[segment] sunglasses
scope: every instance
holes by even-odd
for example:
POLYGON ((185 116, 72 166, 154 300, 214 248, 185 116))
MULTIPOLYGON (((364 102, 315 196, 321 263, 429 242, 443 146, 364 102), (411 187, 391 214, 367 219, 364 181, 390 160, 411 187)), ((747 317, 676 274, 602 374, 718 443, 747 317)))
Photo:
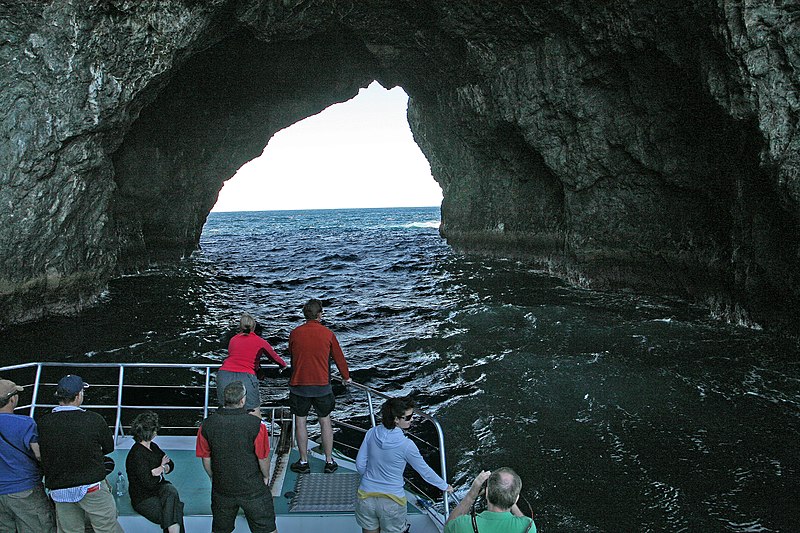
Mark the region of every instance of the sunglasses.
POLYGON ((414 416, 414 413, 407 415, 398 417, 398 419, 407 421, 411 421, 414 416))

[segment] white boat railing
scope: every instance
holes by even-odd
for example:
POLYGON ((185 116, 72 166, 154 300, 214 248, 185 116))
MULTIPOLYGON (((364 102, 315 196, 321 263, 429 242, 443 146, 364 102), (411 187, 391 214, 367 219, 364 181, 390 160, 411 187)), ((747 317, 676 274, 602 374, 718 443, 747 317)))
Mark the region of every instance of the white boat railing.
MULTIPOLYGON (((220 364, 183 364, 161 363, 82 363, 60 362, 32 362, 0 368, 0 372, 35 370, 35 375, 31 383, 17 383, 26 388, 33 387, 30 403, 17 406, 18 410, 28 409, 29 416, 34 417, 37 408, 55 407, 57 404, 45 401, 39 401, 42 387, 57 387, 57 382, 42 382, 43 371, 48 368, 103 369, 117 369, 116 383, 94 382, 90 386, 102 388, 116 387, 116 400, 115 404, 86 403, 82 406, 91 409, 115 409, 115 420, 113 434, 116 442, 125 436, 122 423, 122 413, 124 409, 162 411, 166 410, 175 411, 183 410, 192 411, 202 410, 203 419, 208 416, 209 404, 210 378, 212 370, 218 368, 220 364), (126 369, 172 369, 201 370, 204 375, 204 385, 180 385, 181 389, 198 389, 202 387, 204 391, 203 406, 127 404, 123 402, 123 393, 126 388, 147 389, 156 389, 164 386, 126 381, 126 369)), ((168 429, 189 429, 193 426, 174 426, 168 429)))
MULTIPOLYGON (((26 389, 33 387, 30 404, 17 405, 17 410, 28 410, 29 416, 34 417, 37 408, 55 407, 57 403, 39 402, 42 386, 55 388, 58 382, 42 382, 43 373, 47 368, 80 369, 116 369, 116 383, 94 382, 89 386, 103 388, 116 387, 116 404, 85 403, 83 407, 91 409, 115 409, 114 438, 116 443, 125 436, 122 421, 123 410, 148 410, 157 411, 202 410, 203 420, 208 416, 211 384, 211 372, 222 366, 218 364, 140 363, 101 363, 53 362, 31 362, 10 366, 0 367, 0 372, 4 378, 6 373, 35 372, 31 382, 23 382, 15 381, 26 389), (163 369, 202 372, 204 385, 180 385, 179 389, 203 389, 203 407, 180 405, 145 405, 133 403, 124 403, 124 389, 158 389, 166 386, 147 383, 139 383, 127 377, 126 369, 163 369)), ((418 409, 414 412, 433 425, 438 436, 438 446, 432 446, 438 450, 440 465, 440 476, 447 482, 445 445, 443 428, 435 417, 418 409)), ((390 395, 357 382, 351 382, 346 385, 361 391, 366 395, 371 426, 376 427, 374 397, 389 399, 390 395)), ((284 408, 276 406, 262 406, 262 412, 267 410, 271 427, 284 419, 284 408)), ((450 504, 448 493, 443 491, 445 518, 449 513, 450 504)), ((171 426, 162 429, 183 430, 191 429, 197 426, 171 426)), ((339 421, 335 421, 339 424, 363 432, 367 430, 339 421)), ((340 378, 334 376, 333 379, 343 382, 340 378)), ((176 389, 175 384, 166 387, 176 389)))

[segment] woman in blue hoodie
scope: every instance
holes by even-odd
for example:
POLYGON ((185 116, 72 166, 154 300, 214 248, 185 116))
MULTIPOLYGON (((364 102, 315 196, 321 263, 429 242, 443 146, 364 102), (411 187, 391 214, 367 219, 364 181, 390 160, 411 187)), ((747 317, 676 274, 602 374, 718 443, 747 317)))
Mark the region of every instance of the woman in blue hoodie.
POLYGON ((405 495, 403 473, 407 463, 421 475, 424 480, 442 490, 453 491, 451 487, 429 467, 422 457, 415 443, 405 436, 404 431, 410 427, 414 411, 414 401, 409 397, 388 399, 381 408, 382 424, 370 429, 367 433, 357 455, 356 467, 361 477, 355 513, 356 519, 363 533, 401 533, 406 530, 407 516, 407 503, 405 495))

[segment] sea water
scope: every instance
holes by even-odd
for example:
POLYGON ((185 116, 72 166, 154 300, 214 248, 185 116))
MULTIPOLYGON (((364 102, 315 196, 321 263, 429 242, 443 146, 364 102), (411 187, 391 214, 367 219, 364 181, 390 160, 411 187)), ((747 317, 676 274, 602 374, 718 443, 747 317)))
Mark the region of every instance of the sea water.
MULTIPOLYGON (((284 354, 290 330, 302 322, 301 305, 310 297, 323 299, 325 323, 338 335, 356 381, 397 394, 413 394, 420 405, 439 417, 445 427, 451 483, 465 487, 480 470, 508 465, 520 473, 540 531, 800 531, 796 502, 800 476, 800 360, 797 340, 712 320, 707 310, 678 299, 574 288, 521 262, 467 256, 452 251, 438 234, 439 208, 409 208, 231 213, 211 213, 202 234, 201 249, 189 259, 114 280, 99 304, 78 315, 4 329, 0 341, 0 365, 32 360, 218 362, 224 357, 226 342, 243 310, 256 316, 267 339, 284 354)), ((340 392, 338 416, 357 418, 349 391, 340 392)))

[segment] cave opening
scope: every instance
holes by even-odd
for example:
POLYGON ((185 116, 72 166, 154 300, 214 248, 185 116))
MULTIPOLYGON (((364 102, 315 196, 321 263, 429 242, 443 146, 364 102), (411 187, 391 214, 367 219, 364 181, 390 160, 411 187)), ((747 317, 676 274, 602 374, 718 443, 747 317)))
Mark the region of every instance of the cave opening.
POLYGON ((223 186, 212 212, 245 211, 440 206, 442 199, 441 187, 433 179, 428 161, 414 140, 406 117, 408 96, 401 87, 387 89, 374 80, 368 87, 360 89, 358 95, 348 101, 334 104, 317 114, 297 122, 273 135, 261 155, 243 165, 223 186))
POLYGON ((115 227, 118 271, 125 272, 142 267, 153 261, 170 260, 189 255, 196 249, 202 229, 224 183, 245 163, 258 157, 274 134, 337 103, 349 100, 378 77, 373 59, 361 43, 347 32, 332 31, 298 41, 275 43, 266 43, 245 32, 236 34, 192 55, 159 83, 153 84, 151 94, 143 95, 139 115, 112 156, 116 186, 112 215, 115 227))

